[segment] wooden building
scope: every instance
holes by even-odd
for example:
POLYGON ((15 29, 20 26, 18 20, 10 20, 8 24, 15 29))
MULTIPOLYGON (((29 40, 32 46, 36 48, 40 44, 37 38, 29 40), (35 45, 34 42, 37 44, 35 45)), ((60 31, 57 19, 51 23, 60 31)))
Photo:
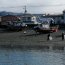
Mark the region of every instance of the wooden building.
POLYGON ((1 25, 6 25, 11 24, 20 20, 20 18, 16 16, 12 15, 5 15, 7 16, 2 16, 1 19, 1 25))

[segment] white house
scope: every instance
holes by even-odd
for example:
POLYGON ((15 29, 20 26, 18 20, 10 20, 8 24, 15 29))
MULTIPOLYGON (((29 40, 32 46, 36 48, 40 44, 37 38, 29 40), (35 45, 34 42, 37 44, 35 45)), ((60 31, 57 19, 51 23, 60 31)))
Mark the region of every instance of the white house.
POLYGON ((37 19, 36 21, 36 17, 31 14, 23 14, 22 19, 23 23, 25 23, 27 25, 31 25, 34 24, 32 25, 38 24, 37 19))

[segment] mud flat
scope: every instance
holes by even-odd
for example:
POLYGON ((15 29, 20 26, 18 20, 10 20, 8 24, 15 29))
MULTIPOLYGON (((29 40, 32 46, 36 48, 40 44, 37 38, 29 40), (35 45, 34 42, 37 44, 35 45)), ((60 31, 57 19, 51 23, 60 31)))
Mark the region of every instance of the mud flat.
POLYGON ((6 48, 4 47, 9 48, 16 48, 14 47, 18 48, 22 48, 23 50, 23 48, 30 49, 36 49, 34 48, 39 49, 48 49, 52 48, 54 50, 59 49, 60 50, 64 50, 65 48, 65 40, 62 40, 61 34, 63 33, 61 32, 65 32, 65 31, 60 31, 52 33, 51 34, 51 35, 53 39, 51 40, 47 40, 47 35, 49 34, 36 34, 35 31, 31 30, 27 30, 26 32, 28 32, 26 34, 22 33, 25 31, 15 32, 0 32, 0 47, 2 47, 6 48))

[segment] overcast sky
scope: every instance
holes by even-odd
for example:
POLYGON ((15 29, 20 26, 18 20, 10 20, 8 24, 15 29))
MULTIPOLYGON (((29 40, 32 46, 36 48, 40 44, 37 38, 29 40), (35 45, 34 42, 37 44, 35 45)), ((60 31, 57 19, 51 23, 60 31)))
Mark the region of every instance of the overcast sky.
POLYGON ((63 10, 65 10, 65 0, 0 0, 0 11, 5 11, 18 12, 24 12, 24 7, 22 7, 26 5, 27 7, 27 11, 30 13, 51 13, 49 14, 54 13, 52 14, 57 13, 62 13, 63 10))

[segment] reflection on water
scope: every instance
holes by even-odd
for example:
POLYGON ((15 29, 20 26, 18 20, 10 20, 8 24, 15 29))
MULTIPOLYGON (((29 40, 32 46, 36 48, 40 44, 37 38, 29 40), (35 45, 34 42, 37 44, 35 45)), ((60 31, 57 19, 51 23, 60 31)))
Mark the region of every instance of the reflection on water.
POLYGON ((48 51, 34 50, 29 50, 25 51, 18 49, 0 49, 0 65, 64 65, 65 59, 65 53, 64 52, 60 52, 48 51))

